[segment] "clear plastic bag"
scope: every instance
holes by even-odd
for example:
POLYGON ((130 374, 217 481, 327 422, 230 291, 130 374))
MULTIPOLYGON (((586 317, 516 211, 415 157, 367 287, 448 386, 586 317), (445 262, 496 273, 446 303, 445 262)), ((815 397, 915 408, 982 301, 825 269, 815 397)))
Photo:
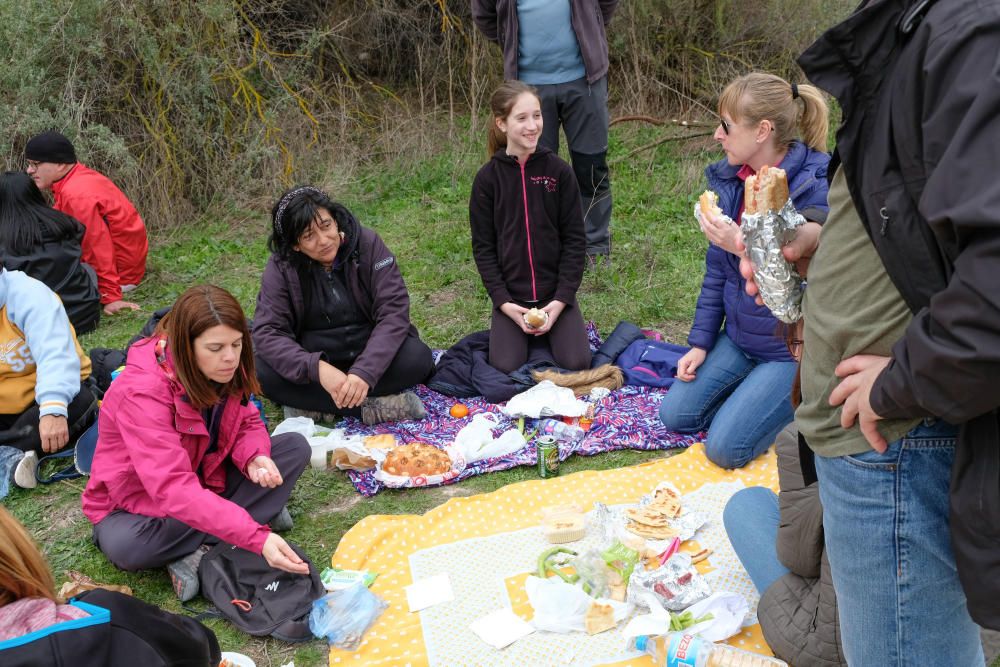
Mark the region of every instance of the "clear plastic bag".
POLYGON ((351 651, 356 650, 361 642, 363 635, 389 605, 359 582, 347 588, 329 593, 314 601, 309 621, 310 629, 316 637, 325 638, 331 646, 351 651))

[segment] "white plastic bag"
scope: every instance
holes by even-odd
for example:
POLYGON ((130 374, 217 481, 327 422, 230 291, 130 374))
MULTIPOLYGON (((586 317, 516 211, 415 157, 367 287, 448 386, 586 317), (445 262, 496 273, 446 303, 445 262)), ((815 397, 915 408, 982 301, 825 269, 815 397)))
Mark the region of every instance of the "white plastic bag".
POLYGON ((585 616, 592 603, 596 602, 612 606, 614 610, 614 618, 616 622, 622 621, 632 609, 630 604, 604 598, 594 599, 577 586, 569 584, 557 578, 543 579, 530 575, 526 580, 525 588, 529 601, 535 612, 531 624, 540 630, 559 633, 586 632, 585 616))
POLYGON ((511 418, 528 417, 535 418, 558 415, 563 416, 576 417, 584 415, 588 407, 587 403, 576 398, 572 389, 558 386, 550 381, 545 380, 525 391, 512 397, 501 410, 511 418))
MULTIPOLYGON (((716 642, 724 640, 738 633, 749 610, 749 604, 741 594, 726 592, 717 592, 687 608, 695 619, 710 613, 714 617, 685 629, 688 634, 697 634, 710 641, 716 642)), ((670 632, 670 615, 659 602, 654 594, 644 591, 639 596, 650 609, 650 613, 633 618, 623 630, 623 635, 627 638, 643 635, 662 635, 670 632)))
POLYGON ((455 448, 462 453, 467 463, 472 463, 477 461, 506 455, 520 450, 527 444, 522 434, 516 429, 511 429, 505 432, 498 438, 493 438, 493 430, 498 424, 496 416, 492 413, 480 413, 475 415, 469 424, 462 428, 456 436, 454 444, 455 448))

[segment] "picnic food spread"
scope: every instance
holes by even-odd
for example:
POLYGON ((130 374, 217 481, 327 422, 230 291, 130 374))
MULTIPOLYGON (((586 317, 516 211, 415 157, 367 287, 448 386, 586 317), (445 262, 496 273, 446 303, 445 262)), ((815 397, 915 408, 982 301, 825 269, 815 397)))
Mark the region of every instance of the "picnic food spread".
POLYGON ((388 453, 381 469, 392 475, 415 477, 444 474, 452 468, 452 461, 446 452, 431 445, 418 442, 414 442, 394 448, 388 453))

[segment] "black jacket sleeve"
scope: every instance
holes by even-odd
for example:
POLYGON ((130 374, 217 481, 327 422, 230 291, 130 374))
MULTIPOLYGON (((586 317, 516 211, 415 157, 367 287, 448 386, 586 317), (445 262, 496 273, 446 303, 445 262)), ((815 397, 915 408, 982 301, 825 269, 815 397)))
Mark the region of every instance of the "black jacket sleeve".
POLYGON ((932 414, 952 423, 962 423, 1000 406, 1000 291, 997 287, 1000 258, 1000 156, 995 140, 1000 134, 1000 52, 995 46, 1000 42, 1000 7, 983 2, 977 10, 957 19, 952 30, 929 43, 922 65, 924 105, 921 112, 921 141, 909 150, 920 150, 929 175, 917 205, 920 213, 944 248, 954 249, 953 272, 946 287, 931 298, 929 306, 917 314, 904 336, 893 349, 893 359, 872 388, 870 400, 875 411, 885 419, 932 414))

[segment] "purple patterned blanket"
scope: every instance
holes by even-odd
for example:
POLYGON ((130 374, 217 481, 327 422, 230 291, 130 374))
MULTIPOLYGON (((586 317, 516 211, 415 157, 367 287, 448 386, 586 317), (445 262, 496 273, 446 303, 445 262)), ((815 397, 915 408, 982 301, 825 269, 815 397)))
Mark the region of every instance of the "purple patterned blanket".
MULTIPOLYGON (((619 449, 658 450, 686 447, 701 440, 700 434, 686 435, 666 430, 658 418, 658 407, 666 390, 628 386, 613 392, 599 403, 593 424, 584 439, 574 445, 560 443, 559 459, 564 460, 573 454, 588 456, 619 449)), ((499 404, 489 403, 481 397, 461 400, 469 409, 469 418, 456 419, 450 416, 449 410, 458 400, 433 391, 421 385, 415 389, 427 409, 427 417, 419 421, 400 422, 369 427, 355 419, 345 419, 340 425, 350 433, 372 434, 392 433, 400 444, 419 441, 441 446, 451 444, 459 430, 470 422, 472 415, 486 411, 495 413, 500 424, 495 434, 516 426, 516 422, 501 413, 499 404)), ((521 465, 534 465, 536 461, 535 447, 530 445, 515 453, 470 464, 456 477, 446 483, 454 483, 482 473, 504 470, 521 465)), ((359 493, 367 497, 376 495, 384 486, 374 478, 374 471, 348 471, 348 475, 359 493)), ((534 430, 530 418, 525 425, 525 431, 534 430)))

